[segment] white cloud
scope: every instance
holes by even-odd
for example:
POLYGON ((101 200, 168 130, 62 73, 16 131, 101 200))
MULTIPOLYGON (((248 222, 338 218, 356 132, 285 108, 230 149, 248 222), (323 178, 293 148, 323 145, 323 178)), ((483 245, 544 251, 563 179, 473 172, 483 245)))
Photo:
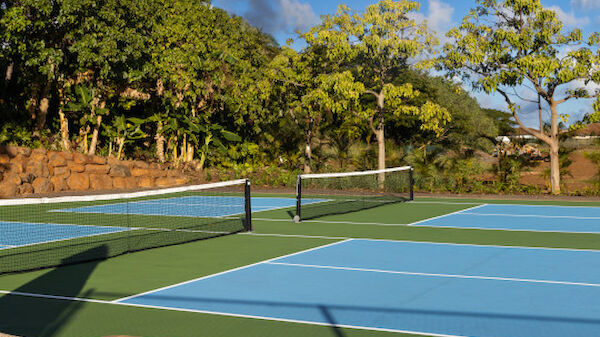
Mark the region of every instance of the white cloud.
POLYGON ((556 6, 550 6, 547 8, 557 13, 558 17, 563 23, 566 27, 574 27, 578 26, 581 27, 589 24, 591 20, 587 17, 576 17, 572 11, 567 13, 568 12, 563 11, 560 7, 555 5, 556 6))
POLYGON ((600 1, 596 0, 571 0, 571 5, 576 8, 583 9, 596 9, 600 8, 600 1))
POLYGON ((280 2, 282 17, 284 27, 290 28, 294 31, 298 30, 303 31, 307 31, 312 26, 320 22, 318 16, 314 12, 310 4, 306 3, 302 3, 298 0, 280 0, 280 2))
POLYGON ((446 28, 451 24, 452 20, 452 16, 454 12, 454 8, 450 5, 446 3, 436 0, 429 0, 429 10, 427 18, 429 24, 431 28, 439 32, 440 30, 446 28))

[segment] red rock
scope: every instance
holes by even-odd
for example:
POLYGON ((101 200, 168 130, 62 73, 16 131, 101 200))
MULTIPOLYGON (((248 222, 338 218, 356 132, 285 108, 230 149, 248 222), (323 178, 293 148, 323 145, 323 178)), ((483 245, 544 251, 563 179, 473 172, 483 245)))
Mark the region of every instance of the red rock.
POLYGON ((22 182, 25 183, 31 183, 35 180, 36 176, 30 173, 22 173, 18 176, 20 176, 22 182))
POLYGON ((54 152, 61 156, 67 161, 72 161, 73 159, 73 153, 67 152, 54 152))
MULTIPOLYGON (((48 152, 46 149, 42 148, 38 148, 31 150, 30 148, 29 150, 31 155, 40 155, 47 156, 48 152)), ((22 149, 24 149, 23 147, 22 149)))
POLYGON ((86 166, 85 164, 85 171, 86 173, 95 174, 108 174, 110 170, 110 166, 108 165, 91 164, 87 164, 86 166))
POLYGON ((29 161, 28 162, 30 163, 34 161, 36 162, 40 162, 46 164, 48 163, 48 158, 45 152, 38 152, 40 151, 32 153, 33 154, 29 157, 29 161))
POLYGON ((18 191, 18 189, 17 185, 11 182, 4 180, 0 183, 0 197, 4 197, 4 198, 8 197, 12 197, 16 195, 18 191))
POLYGON ((132 177, 113 177, 113 188, 118 189, 134 189, 138 187, 139 179, 140 178, 132 177))
POLYGON ((15 174, 19 174, 24 172, 24 167, 22 163, 18 162, 12 162, 8 164, 6 164, 8 168, 7 172, 13 173, 15 174))
POLYGON ((26 195, 33 194, 34 192, 34 190, 33 186, 29 183, 25 183, 18 187, 18 193, 22 195, 26 195))
MULTIPOLYGON (((32 154, 32 150, 31 148, 23 147, 19 147, 18 149, 18 153, 26 157, 28 157, 32 154)), ((40 150, 45 151, 46 150, 42 149, 40 150)), ((41 149, 37 149, 39 150, 41 149)))
POLYGON ((49 170, 47 164, 42 161, 35 160, 31 160, 27 165, 25 169, 26 172, 34 175, 37 177, 48 177, 49 175, 49 170))
POLYGON ((150 166, 147 162, 141 161, 134 161, 133 163, 134 167, 140 168, 144 168, 145 169, 150 167, 150 166))
POLYGON ((153 170, 142 168, 133 167, 131 170, 131 174, 132 176, 143 177, 154 176, 153 173, 154 173, 153 170))
POLYGON ((139 187, 146 188, 153 187, 156 185, 154 184, 155 178, 151 177, 141 177, 139 180, 139 187))
POLYGON ((177 182, 175 178, 169 177, 162 177, 156 179, 155 184, 160 187, 168 187, 172 186, 177 185, 177 182))
POLYGON ((115 165, 111 165, 110 170, 110 175, 114 177, 126 177, 131 176, 131 172, 129 168, 124 165, 119 164, 115 165))
POLYGON ((67 165, 67 161, 64 155, 60 155, 62 154, 54 152, 49 155, 49 160, 48 165, 52 167, 62 167, 67 165))
POLYGON ((109 190, 113 188, 113 183, 111 178, 107 175, 95 174, 91 174, 89 177, 90 182, 90 186, 92 190, 109 190))
POLYGON ((70 189, 79 191, 88 190, 90 186, 90 182, 89 175, 80 173, 74 173, 67 179, 67 183, 70 189))
POLYGON ((16 174, 5 174, 3 180, 3 182, 7 182, 13 184, 17 186, 21 184, 22 184, 23 180, 21 179, 20 175, 16 174))
POLYGON ((10 157, 6 154, 0 154, 0 164, 5 164, 9 163, 10 159, 10 157))
POLYGON ((175 178, 176 185, 186 185, 188 182, 188 178, 175 178))
POLYGON ((103 165, 107 163, 107 159, 103 157, 97 156, 90 156, 90 163, 95 164, 103 165))
POLYGON ((85 166, 81 164, 77 164, 72 162, 68 162, 67 166, 71 172, 75 172, 79 173, 84 172, 85 168, 85 166))
POLYGON ((48 193, 53 192, 54 188, 53 189, 53 185, 50 180, 50 179, 42 177, 38 177, 33 181, 32 185, 35 193, 48 193))
POLYGON ((58 176, 54 176, 50 178, 50 180, 54 187, 54 191, 56 192, 65 191, 69 189, 69 187, 65 178, 63 177, 58 176))
POLYGON ((49 168, 50 176, 67 176, 70 174, 70 170, 68 167, 64 166, 58 167, 54 167, 50 166, 49 168))
POLYGON ((15 146, 5 145, 4 146, 0 146, 0 153, 5 154, 12 158, 18 155, 19 151, 19 148, 15 146))
POLYGON ((87 164, 92 162, 91 156, 86 155, 81 153, 73 153, 73 161, 78 164, 87 164))
POLYGON ((181 176, 181 173, 179 171, 175 170, 168 170, 164 171, 166 172, 168 177, 176 177, 181 176))

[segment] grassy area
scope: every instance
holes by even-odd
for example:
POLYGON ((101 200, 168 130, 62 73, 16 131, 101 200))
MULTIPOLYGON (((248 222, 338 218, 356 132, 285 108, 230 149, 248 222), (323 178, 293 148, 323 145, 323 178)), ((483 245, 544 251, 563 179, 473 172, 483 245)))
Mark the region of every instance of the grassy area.
POLYGON ((331 243, 346 237, 478 244, 600 249, 600 234, 553 233, 443 228, 413 227, 404 225, 424 219, 454 212, 484 203, 573 205, 600 206, 600 203, 561 202, 555 201, 514 201, 419 198, 418 202, 394 204, 358 212, 326 217, 313 221, 293 223, 287 209, 255 213, 254 232, 227 236, 128 254, 109 259, 23 273, 0 275, 0 290, 7 291, 100 300, 100 303, 9 295, 0 296, 0 332, 26 336, 78 337, 123 334, 135 336, 308 336, 383 336, 391 333, 216 315, 122 306, 105 302, 292 253, 331 243))

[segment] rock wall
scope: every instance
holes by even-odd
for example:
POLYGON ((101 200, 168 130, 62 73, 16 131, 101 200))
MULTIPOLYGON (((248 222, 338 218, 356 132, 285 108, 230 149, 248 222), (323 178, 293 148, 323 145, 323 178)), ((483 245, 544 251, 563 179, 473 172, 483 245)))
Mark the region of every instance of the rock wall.
POLYGON ((84 154, 48 151, 44 149, 33 149, 10 146, 0 146, 0 197, 12 197, 68 191, 103 191, 177 186, 185 184, 189 181, 183 174, 178 171, 170 169, 165 165, 140 161, 123 161, 97 156, 88 156, 84 154))

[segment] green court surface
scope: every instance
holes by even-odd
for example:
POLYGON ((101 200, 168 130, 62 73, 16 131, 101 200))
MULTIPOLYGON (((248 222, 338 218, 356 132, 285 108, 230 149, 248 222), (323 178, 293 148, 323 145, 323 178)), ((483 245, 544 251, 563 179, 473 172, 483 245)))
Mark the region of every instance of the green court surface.
MULTIPOLYGON (((405 226, 414 222, 463 210, 486 203, 579 206, 600 206, 600 203, 579 202, 481 200, 418 198, 413 202, 399 203, 341 215, 329 216, 294 224, 290 217, 294 209, 281 209, 253 214, 254 231, 137 252, 104 260, 22 273, 0 275, 0 332, 22 336, 71 336, 75 337, 121 335, 146 337, 179 336, 405 336, 397 333, 314 325, 189 312, 133 307, 109 303, 113 300, 258 262, 324 245, 348 238, 364 238, 509 246, 526 246, 589 249, 600 250, 600 234, 493 230, 421 227, 405 226)), ((252 292, 252 284, 248 284, 248 291, 252 292)))

